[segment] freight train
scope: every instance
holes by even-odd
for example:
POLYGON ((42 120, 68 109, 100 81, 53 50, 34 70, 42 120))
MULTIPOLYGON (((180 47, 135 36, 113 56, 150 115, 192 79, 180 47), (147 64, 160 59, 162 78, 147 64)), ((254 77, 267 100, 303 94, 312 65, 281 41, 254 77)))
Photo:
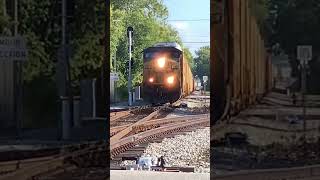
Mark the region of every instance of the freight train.
POLYGON ((194 89, 194 79, 190 68, 187 60, 184 55, 181 47, 178 43, 172 42, 165 42, 163 43, 158 43, 151 47, 146 48, 143 52, 143 62, 144 66, 143 71, 143 82, 142 95, 145 100, 154 104, 161 103, 165 103, 169 102, 172 103, 176 101, 180 98, 190 94, 194 89))
POLYGON ((217 121, 236 114, 254 104, 273 88, 272 65, 270 57, 270 53, 267 48, 258 23, 255 17, 253 7, 250 3, 255 3, 254 1, 246 0, 230 0, 226 1, 211 1, 211 9, 215 22, 211 24, 211 42, 213 42, 213 48, 211 52, 211 68, 213 71, 212 88, 214 93, 213 100, 213 119, 217 121))

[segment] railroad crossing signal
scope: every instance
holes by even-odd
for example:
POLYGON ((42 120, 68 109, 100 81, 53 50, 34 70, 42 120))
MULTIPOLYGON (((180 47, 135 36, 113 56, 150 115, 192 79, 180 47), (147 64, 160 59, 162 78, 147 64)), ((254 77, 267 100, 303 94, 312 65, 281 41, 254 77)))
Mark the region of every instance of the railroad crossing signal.
POLYGON ((133 29, 132 27, 128 27, 127 30, 128 39, 129 45, 129 56, 128 67, 129 65, 128 70, 128 99, 129 97, 128 102, 129 106, 132 106, 132 94, 131 89, 132 87, 131 88, 132 81, 131 83, 132 77, 131 69, 132 67, 132 53, 133 45, 132 41, 133 37, 133 29))
POLYGON ((131 26, 127 28, 127 35, 129 39, 129 34, 130 32, 133 33, 133 28, 131 26))
POLYGON ((129 40, 129 46, 128 51, 134 52, 132 51, 134 51, 133 44, 133 38, 134 32, 132 27, 131 26, 127 28, 127 36, 129 40))

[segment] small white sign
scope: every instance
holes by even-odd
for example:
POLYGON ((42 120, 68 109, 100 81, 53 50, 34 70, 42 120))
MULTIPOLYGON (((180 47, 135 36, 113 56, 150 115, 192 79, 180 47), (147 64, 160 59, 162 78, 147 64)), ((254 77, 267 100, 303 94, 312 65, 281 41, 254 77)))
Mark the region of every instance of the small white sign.
POLYGON ((110 73, 110 80, 119 81, 119 78, 118 73, 110 73))
POLYGON ((13 61, 26 61, 27 59, 27 52, 26 41, 23 37, 19 36, 15 36, 17 37, 0 37, 0 61, 8 60, 13 61))
POLYGON ((308 61, 312 59, 312 46, 298 46, 297 49, 297 58, 302 61, 308 61))
POLYGON ((206 82, 208 81, 208 76, 203 76, 203 81, 206 82))

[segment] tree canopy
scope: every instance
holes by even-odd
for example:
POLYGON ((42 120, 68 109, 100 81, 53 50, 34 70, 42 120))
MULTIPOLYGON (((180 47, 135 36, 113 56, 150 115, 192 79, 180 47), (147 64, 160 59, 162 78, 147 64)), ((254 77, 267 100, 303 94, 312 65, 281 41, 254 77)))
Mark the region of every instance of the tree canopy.
POLYGON ((269 28, 267 32, 267 36, 268 44, 275 47, 277 44, 277 52, 283 52, 289 55, 290 60, 293 70, 293 76, 299 78, 300 78, 299 62, 296 58, 297 48, 298 45, 312 45, 314 58, 309 64, 310 68, 309 81, 308 86, 310 91, 314 93, 320 93, 320 86, 317 82, 317 78, 320 74, 320 64, 318 60, 320 53, 320 37, 318 33, 320 29, 320 0, 310 0, 306 1, 302 0, 269 0, 268 4, 269 6, 269 15, 267 21, 269 28))
MULTIPOLYGON (((128 60, 128 45, 127 41, 126 28, 131 25, 134 29, 134 47, 133 60, 134 58, 133 80, 134 84, 139 84, 142 79, 142 50, 158 42, 169 41, 175 41, 181 44, 181 39, 175 29, 166 22, 168 15, 168 10, 161 0, 130 0, 126 1, 116 0, 112 0, 110 8, 110 57, 112 61, 115 57, 117 61, 117 69, 120 74, 120 81, 118 85, 122 86, 126 85, 126 64, 128 60)), ((52 80, 55 78, 55 63, 58 59, 57 54, 61 41, 61 5, 58 1, 42 0, 25 0, 20 2, 19 9, 19 33, 26 37, 29 49, 29 59, 24 68, 24 81, 30 82, 39 77, 45 76, 52 80)), ((80 79, 97 77, 103 61, 103 47, 100 41, 104 35, 104 0, 79 0, 74 2, 74 8, 71 16, 67 21, 67 40, 70 45, 71 78, 76 87, 80 79)), ((8 34, 12 28, 12 22, 9 17, 5 15, 4 10, 5 0, 0 0, 0 34, 8 34)), ((188 49, 184 48, 185 53, 188 57, 190 64, 192 64, 192 56, 188 49)), ((110 60, 111 70, 115 70, 114 64, 110 60)))
MULTIPOLYGON (((210 80, 210 46, 203 46, 205 47, 201 47, 197 52, 196 50, 196 56, 194 60, 194 66, 193 71, 194 75, 197 75, 201 80, 202 82, 202 77, 204 76, 208 76, 210 80)), ((210 82, 210 81, 211 80, 207 81, 210 82)))
MULTIPOLYGON (((159 42, 174 41, 182 45, 183 45, 177 31, 165 21, 168 17, 168 10, 161 0, 131 0, 127 1, 111 0, 111 6, 111 46, 110 55, 112 59, 116 58, 117 64, 117 71, 119 72, 120 76, 119 86, 125 86, 127 82, 126 69, 126 65, 128 61, 128 44, 126 28, 130 26, 134 27, 134 34, 133 39, 134 45, 133 60, 134 58, 133 79, 133 84, 138 85, 142 80, 143 63, 142 58, 142 50, 159 42)), ((187 48, 183 49, 191 65, 193 59, 191 54, 187 48)), ((114 68, 111 61, 112 69, 114 68)))
MULTIPOLYGON (((58 110, 57 95, 56 71, 58 58, 58 52, 61 47, 61 0, 24 0, 19 2, 18 33, 26 38, 28 49, 28 61, 23 65, 24 95, 24 110, 26 121, 30 122, 36 119, 47 125, 50 120, 54 125, 55 114, 58 110), (45 119, 49 121, 42 121, 45 119)), ((127 82, 126 69, 126 65, 128 61, 128 47, 126 29, 129 25, 134 28, 134 50, 133 57, 134 61, 133 76, 133 80, 134 86, 142 82, 142 50, 158 42, 169 41, 175 41, 182 45, 181 40, 176 30, 166 22, 168 15, 168 11, 162 0, 112 0, 110 8, 110 59, 116 58, 117 62, 117 70, 120 76, 120 80, 118 86, 125 87, 127 82)), ((103 39, 105 28, 105 1, 101 0, 67 0, 67 11, 66 36, 69 52, 71 71, 70 69, 71 76, 73 95, 79 95, 79 81, 83 79, 88 79, 100 77, 101 68, 104 56, 104 48, 101 40, 103 39)), ((0 0, 0 35, 7 36, 11 36, 13 27, 13 3, 5 4, 11 1, 5 0, 0 0)), ((191 64, 193 60, 192 56, 188 49, 184 48, 185 55, 191 64)), ((111 70, 114 70, 112 61, 110 61, 111 70)))
POLYGON ((9 19, 10 20, 5 11, 6 11, 5 4, 5 0, 0 0, 0 34, 5 35, 9 34, 10 23, 9 19))
POLYGON ((272 26, 272 30, 269 34, 269 39, 273 44, 278 43, 281 45, 281 49, 285 51, 287 54, 291 55, 296 53, 296 46, 300 44, 308 44, 312 45, 315 52, 319 52, 320 47, 319 43, 320 41, 320 37, 318 36, 318 32, 320 28, 319 22, 320 18, 320 0, 310 0, 306 1, 302 0, 269 0, 269 21, 272 26))

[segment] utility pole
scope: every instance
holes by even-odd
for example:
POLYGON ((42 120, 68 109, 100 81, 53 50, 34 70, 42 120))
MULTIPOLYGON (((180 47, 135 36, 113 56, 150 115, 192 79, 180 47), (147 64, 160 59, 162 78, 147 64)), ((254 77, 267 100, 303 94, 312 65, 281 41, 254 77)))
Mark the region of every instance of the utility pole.
POLYGON ((7 12, 6 7, 6 0, 3 0, 3 15, 6 16, 7 14, 7 13, 6 10, 7 12))
MULTIPOLYGON (((14 63, 15 90, 15 118, 17 129, 17 137, 19 138, 21 137, 22 115, 22 106, 23 108, 22 101, 22 88, 23 90, 22 81, 22 62, 16 61, 14 63)), ((18 24, 19 26, 18 17, 18 0, 14 0, 14 31, 13 36, 18 36, 18 24)))
POLYGON ((18 0, 15 0, 14 5, 14 22, 15 20, 14 25, 14 35, 17 36, 18 34, 18 0))
POLYGON ((62 85, 65 89, 63 91, 61 99, 62 101, 62 138, 65 140, 69 138, 69 133, 70 125, 71 115, 70 111, 71 111, 70 105, 71 107, 70 101, 73 101, 69 99, 68 99, 67 95, 70 94, 70 88, 66 88, 69 83, 70 78, 68 74, 69 71, 67 55, 66 54, 66 15, 67 17, 66 10, 66 0, 62 0, 62 27, 62 35, 61 33, 62 38, 61 45, 62 51, 62 55, 61 60, 64 67, 59 67, 64 69, 63 73, 63 77, 67 80, 63 82, 67 84, 62 85))
MULTIPOLYGON (((117 95, 117 81, 114 81, 114 100, 116 103, 117 99, 116 101, 117 95)), ((115 52, 114 59, 114 73, 117 73, 117 67, 116 58, 116 54, 115 52)))
POLYGON ((302 67, 302 78, 301 76, 302 80, 302 98, 303 114, 303 124, 304 138, 306 141, 306 105, 305 101, 306 87, 306 65, 307 67, 306 61, 303 61, 301 65, 302 67))
POLYGON ((129 40, 129 53, 128 70, 128 93, 129 97, 127 98, 129 98, 128 102, 129 106, 132 106, 132 94, 131 89, 132 87, 131 82, 132 78, 131 69, 132 53, 132 41, 133 33, 133 29, 132 27, 128 27, 127 31, 129 40))
POLYGON ((306 91, 306 82, 307 78, 306 76, 307 62, 311 60, 312 60, 312 46, 308 45, 309 46, 304 45, 302 46, 298 46, 297 49, 297 59, 301 60, 300 61, 301 69, 301 87, 302 99, 302 103, 303 113, 302 111, 303 117, 303 128, 304 133, 303 135, 305 143, 306 141, 306 105, 305 101, 306 101, 305 97, 306 91))

